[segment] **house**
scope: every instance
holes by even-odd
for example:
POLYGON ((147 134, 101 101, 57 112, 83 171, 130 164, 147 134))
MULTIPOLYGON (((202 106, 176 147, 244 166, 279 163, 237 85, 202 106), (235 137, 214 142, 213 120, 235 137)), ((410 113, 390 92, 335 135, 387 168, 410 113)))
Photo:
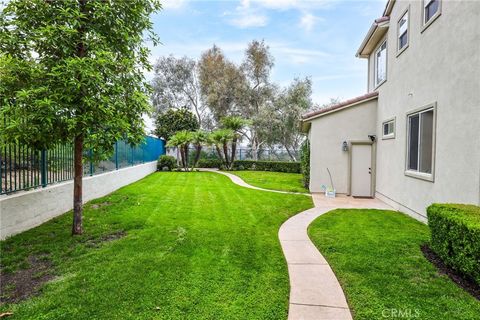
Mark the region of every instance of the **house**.
POLYGON ((328 168, 331 174, 336 192, 357 197, 375 197, 420 220, 426 221, 426 207, 435 202, 480 204, 480 1, 415 0, 409 1, 389 0, 381 18, 375 20, 356 53, 357 57, 368 60, 368 93, 325 109, 304 115, 302 123, 310 141, 311 192, 322 192, 325 186, 331 186, 328 168))

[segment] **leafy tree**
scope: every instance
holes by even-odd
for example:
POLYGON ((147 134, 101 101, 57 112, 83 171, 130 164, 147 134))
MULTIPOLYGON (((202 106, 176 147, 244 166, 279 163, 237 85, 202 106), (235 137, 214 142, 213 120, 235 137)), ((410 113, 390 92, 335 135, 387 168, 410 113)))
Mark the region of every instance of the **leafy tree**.
POLYGON ((197 73, 197 65, 196 61, 187 57, 183 57, 178 59, 171 55, 158 59, 154 66, 154 78, 152 82, 153 92, 151 99, 157 114, 161 114, 171 108, 179 109, 184 108, 191 110, 196 114, 199 125, 208 127, 209 123, 208 115, 206 106, 202 103, 200 85, 197 73))
POLYGON ((190 144, 192 140, 192 133, 184 130, 182 130, 170 137, 170 139, 167 144, 167 147, 176 147, 180 151, 181 161, 182 166, 185 171, 189 171, 188 161, 189 149, 190 144))
POLYGON ((302 115, 310 109, 312 104, 311 100, 312 84, 309 78, 303 79, 295 79, 289 87, 276 94, 275 100, 272 106, 273 108, 268 118, 270 122, 269 126, 270 130, 268 134, 268 142, 272 145, 280 145, 284 147, 292 160, 297 162, 297 159, 294 151, 299 149, 302 142, 305 138, 303 132, 301 132, 299 123, 302 115))
POLYGON ((245 76, 235 64, 227 60, 220 48, 214 45, 212 48, 203 53, 198 64, 198 70, 202 98, 209 109, 215 122, 219 123, 220 119, 233 114, 238 113, 240 98, 246 82, 245 76))
POLYGON ((233 135, 231 143, 231 157, 229 163, 230 167, 232 167, 235 160, 237 143, 241 138, 244 130, 249 121, 237 116, 230 116, 222 119, 221 122, 223 127, 232 131, 233 135))
POLYGON ((155 45, 158 41, 152 30, 151 14, 161 8, 159 2, 154 0, 107 1, 97 0, 68 0, 56 1, 34 0, 10 0, 0 13, 0 74, 1 118, 8 119, 8 124, 0 133, 2 142, 15 142, 38 148, 49 148, 59 143, 74 142, 74 208, 72 234, 82 234, 82 181, 83 169, 82 162, 85 148, 91 149, 99 159, 111 154, 115 141, 124 137, 133 145, 143 140, 144 130, 142 115, 150 111, 148 99, 150 93, 148 85, 144 80, 144 70, 152 70, 148 60, 149 50, 144 44, 144 37, 148 37, 155 45))
POLYGON ((200 158, 203 145, 209 142, 209 138, 208 134, 204 131, 200 130, 197 131, 192 133, 191 139, 191 143, 194 145, 195 149, 195 157, 193 162, 192 167, 196 167, 200 158))
POLYGON ((241 69, 247 80, 246 86, 243 87, 242 94, 243 107, 240 111, 241 115, 250 120, 249 132, 246 136, 249 141, 251 147, 254 160, 257 160, 259 150, 267 141, 270 126, 267 124, 270 120, 269 107, 274 98, 275 88, 270 82, 270 73, 274 65, 274 61, 273 57, 270 53, 269 48, 262 39, 262 41, 253 40, 248 46, 245 52, 245 58, 242 64, 241 69))
POLYGON ((155 135, 168 141, 174 134, 180 131, 194 131, 198 130, 200 126, 198 120, 192 112, 185 108, 181 108, 179 109, 169 109, 163 113, 158 114, 155 123, 156 128, 155 131, 155 135))
POLYGON ((229 143, 233 140, 234 134, 233 130, 227 129, 219 129, 212 132, 210 138, 211 143, 215 146, 218 155, 224 165, 227 169, 231 168, 234 164, 230 162, 231 157, 229 155, 229 143))

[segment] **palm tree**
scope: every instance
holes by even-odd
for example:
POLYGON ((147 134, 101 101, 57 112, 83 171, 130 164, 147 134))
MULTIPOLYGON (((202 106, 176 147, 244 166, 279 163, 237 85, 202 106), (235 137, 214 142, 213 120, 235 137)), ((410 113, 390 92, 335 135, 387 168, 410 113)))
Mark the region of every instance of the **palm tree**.
POLYGON ((229 116, 222 119, 221 123, 224 128, 232 130, 234 134, 233 135, 231 147, 231 157, 230 162, 229 160, 230 165, 229 169, 232 169, 235 160, 237 143, 241 138, 242 132, 245 127, 249 124, 249 121, 241 117, 237 116, 229 116))
POLYGON ((191 143, 194 145, 196 153, 195 156, 194 161, 192 165, 192 169, 197 166, 198 162, 200 158, 202 147, 204 144, 208 142, 208 135, 205 131, 199 130, 198 131, 192 132, 191 135, 191 143))
POLYGON ((226 168, 230 168, 230 158, 228 155, 228 143, 233 140, 234 134, 233 130, 227 129, 219 129, 212 132, 210 137, 211 141, 215 147, 220 159, 224 164, 226 168))
POLYGON ((192 133, 187 131, 180 131, 171 136, 170 139, 167 144, 167 147, 176 147, 179 149, 181 158, 182 167, 183 167, 185 171, 189 171, 188 162, 188 151, 190 143, 192 140, 192 133))

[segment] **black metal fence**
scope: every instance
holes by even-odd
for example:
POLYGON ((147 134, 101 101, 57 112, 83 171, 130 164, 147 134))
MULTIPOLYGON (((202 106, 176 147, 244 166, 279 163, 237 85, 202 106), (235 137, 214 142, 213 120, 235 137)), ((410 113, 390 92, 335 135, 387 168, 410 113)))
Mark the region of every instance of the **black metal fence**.
MULTIPOLYGON (((15 145, 8 145, 0 148, 0 175, 1 185, 0 194, 7 194, 22 190, 27 190, 73 179, 74 173, 74 155, 73 144, 64 144, 48 150, 35 150, 25 146, 15 145)), ((165 148, 164 141, 153 137, 147 136, 143 144, 136 146, 132 146, 124 141, 118 141, 115 145, 113 155, 108 159, 103 161, 97 162, 88 161, 84 163, 84 176, 92 175, 115 170, 148 162, 157 160, 160 155, 165 154, 165 148)))

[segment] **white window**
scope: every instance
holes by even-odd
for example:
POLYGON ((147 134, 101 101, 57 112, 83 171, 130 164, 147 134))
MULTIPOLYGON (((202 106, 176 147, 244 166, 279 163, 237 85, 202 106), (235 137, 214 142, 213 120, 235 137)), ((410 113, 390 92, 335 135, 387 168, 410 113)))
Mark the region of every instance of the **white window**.
POLYGON ((409 20, 409 12, 407 11, 400 19, 398 23, 398 51, 402 51, 404 49, 408 46, 409 38, 408 32, 409 20))
POLYGON ((382 128, 382 138, 385 139, 391 139, 395 138, 395 119, 391 119, 384 122, 383 121, 382 128))
POLYGON ((380 47, 377 50, 375 54, 375 87, 377 87, 385 81, 386 81, 387 56, 387 44, 385 40, 380 47))
POLYGON ((430 22, 434 20, 440 13, 441 0, 424 0, 423 5, 424 5, 423 14, 424 18, 423 21, 424 25, 426 25, 430 22))
POLYGON ((416 112, 412 113, 407 116, 407 173, 419 174, 418 176, 433 180, 434 156, 435 126, 435 111, 434 106, 429 106, 429 108, 416 112))

